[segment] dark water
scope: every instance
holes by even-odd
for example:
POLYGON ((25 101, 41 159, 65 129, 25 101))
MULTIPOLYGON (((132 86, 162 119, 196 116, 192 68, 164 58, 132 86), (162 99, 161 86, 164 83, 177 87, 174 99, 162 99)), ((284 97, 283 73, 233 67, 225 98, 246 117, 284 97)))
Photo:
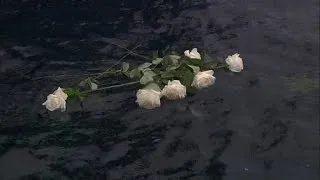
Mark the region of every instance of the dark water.
MULTIPOLYGON (((319 4, 317 0, 300 1, 296 0, 252 1, 230 0, 185 0, 175 1, 163 0, 47 1, 16 1, 2 0, 0 8, 0 180, 30 179, 81 180, 96 179, 161 179, 266 180, 315 180, 319 178, 319 97, 318 88, 307 91, 295 91, 283 82, 286 77, 319 80, 319 4), (138 46, 136 52, 147 55, 151 50, 169 48, 178 52, 194 47, 222 57, 239 52, 244 59, 245 69, 241 74, 216 73, 217 80, 215 86, 196 95, 177 102, 163 101, 161 109, 147 110, 138 108, 134 101, 136 88, 119 89, 94 95, 85 101, 83 110, 77 103, 69 103, 65 113, 50 113, 41 106, 47 95, 59 86, 66 87, 73 85, 86 77, 85 73, 93 73, 111 66, 126 52, 111 44, 115 43, 130 49, 138 46), (39 77, 61 74, 66 77, 44 78, 39 77)), ((120 83, 123 79, 114 78, 106 80, 105 85, 120 83)), ((131 56, 125 60, 135 64, 144 60, 131 56)))

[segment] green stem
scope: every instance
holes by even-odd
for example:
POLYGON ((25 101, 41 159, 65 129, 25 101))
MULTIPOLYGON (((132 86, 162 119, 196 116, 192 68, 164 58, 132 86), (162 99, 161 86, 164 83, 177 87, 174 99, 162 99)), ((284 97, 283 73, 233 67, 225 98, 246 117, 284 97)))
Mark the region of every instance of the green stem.
POLYGON ((150 58, 144 56, 136 53, 126 48, 114 43, 110 43, 110 42, 108 43, 116 46, 129 52, 134 55, 142 58, 148 60, 150 60, 150 58))
POLYGON ((112 74, 115 75, 121 72, 121 70, 107 70, 101 73, 99 73, 99 75, 95 78, 98 79, 99 79, 103 77, 104 76, 110 74, 108 75, 112 74))
POLYGON ((109 89, 123 87, 136 84, 141 83, 138 81, 133 81, 135 82, 131 82, 122 84, 115 85, 104 87, 102 87, 97 89, 81 92, 85 94, 94 92, 103 90, 107 90, 109 89))
POLYGON ((214 70, 222 68, 225 68, 229 66, 226 64, 224 65, 218 66, 214 68, 214 70))
MULTIPOLYGON (((76 74, 68 75, 58 75, 44 76, 36 78, 32 79, 34 80, 38 80, 46 78, 54 78, 63 77, 74 78, 78 78, 80 76, 98 76, 95 78, 100 78, 104 75, 109 74, 116 74, 120 71, 118 69, 117 72, 112 71, 108 71, 117 65, 123 60, 127 57, 132 54, 138 56, 140 55, 135 53, 132 51, 136 49, 140 46, 138 45, 131 50, 128 49, 123 47, 116 44, 112 44, 128 51, 125 55, 120 58, 117 62, 107 69, 100 73, 94 73, 80 74, 74 75, 76 74)), ((143 56, 142 56, 142 58, 147 58, 143 56)), ((140 56, 141 58, 141 55, 140 56)))

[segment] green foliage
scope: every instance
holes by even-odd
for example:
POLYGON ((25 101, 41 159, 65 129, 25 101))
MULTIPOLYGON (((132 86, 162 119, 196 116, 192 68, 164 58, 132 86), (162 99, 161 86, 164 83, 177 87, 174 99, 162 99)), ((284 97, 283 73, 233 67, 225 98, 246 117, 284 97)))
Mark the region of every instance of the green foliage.
POLYGON ((148 83, 153 81, 153 77, 151 76, 143 75, 140 80, 140 84, 144 85, 148 83))
POLYGON ((182 64, 177 70, 177 74, 179 74, 179 78, 181 82, 184 86, 186 86, 188 94, 189 93, 194 93, 195 89, 191 86, 195 75, 194 69, 189 66, 191 65, 186 64, 182 64))
POLYGON ((92 78, 89 77, 87 78, 83 81, 82 80, 79 84, 80 87, 85 88, 91 88, 89 89, 94 90, 98 88, 98 81, 92 78))
POLYGON ((179 65, 179 61, 181 57, 176 55, 167 55, 163 57, 162 66, 163 64, 163 66, 168 68, 169 67, 175 67, 179 65))
MULTIPOLYGON (((145 89, 151 89, 159 91, 171 80, 179 80, 186 88, 188 94, 193 94, 196 92, 196 88, 192 87, 192 83, 195 76, 198 72, 222 67, 225 63, 221 62, 217 59, 212 59, 209 55, 205 53, 201 53, 201 59, 191 59, 185 56, 181 56, 175 52, 169 52, 169 47, 159 53, 159 51, 153 51, 151 59, 150 57, 150 62, 145 62, 136 67, 132 67, 129 63, 123 62, 120 70, 109 70, 104 72, 99 76, 103 76, 107 74, 121 74, 131 79, 137 80, 143 87, 145 89)), ((69 98, 82 100, 87 93, 102 89, 98 87, 98 81, 93 78, 89 77, 79 83, 80 89, 89 89, 82 94, 80 90, 74 89, 68 89, 65 91, 68 95, 69 98)))
POLYGON ((140 70, 143 70, 151 66, 153 64, 148 62, 147 62, 145 63, 144 63, 138 66, 139 71, 140 70))
POLYGON ((137 79, 141 77, 142 75, 140 70, 138 69, 134 69, 130 71, 129 77, 133 79, 137 79))
POLYGON ((80 92, 80 90, 76 89, 68 88, 64 90, 64 94, 65 92, 68 96, 68 99, 74 100, 78 100, 83 101, 83 100, 85 96, 85 95, 80 92))
POLYGON ((152 64, 156 65, 160 64, 163 60, 163 58, 157 58, 153 60, 152 63, 152 64))
POLYGON ((122 72, 127 72, 128 71, 130 67, 129 63, 123 62, 122 65, 122 72))
POLYGON ((192 65, 188 65, 188 67, 190 67, 193 71, 195 74, 199 72, 200 71, 200 67, 192 65))
POLYGON ((146 85, 144 88, 145 89, 151 89, 157 91, 159 91, 160 93, 161 89, 158 84, 154 82, 151 82, 147 84, 146 85))

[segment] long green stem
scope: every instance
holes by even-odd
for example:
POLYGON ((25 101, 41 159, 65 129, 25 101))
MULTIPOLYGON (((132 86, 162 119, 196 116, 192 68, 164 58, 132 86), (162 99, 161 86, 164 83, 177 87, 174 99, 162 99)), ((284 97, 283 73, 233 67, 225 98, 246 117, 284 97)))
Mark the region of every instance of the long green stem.
MULTIPOLYGON (((80 76, 99 76, 96 78, 99 78, 104 75, 109 74, 114 74, 115 72, 108 71, 117 65, 123 60, 127 57, 132 54, 137 56, 141 56, 142 55, 137 54, 132 51, 133 50, 134 50, 141 46, 139 45, 138 45, 131 50, 128 49, 123 47, 116 44, 112 44, 118 46, 120 48, 127 50, 128 52, 123 56, 114 64, 103 72, 101 73, 94 73, 80 74, 74 75, 76 74, 68 75, 58 75, 44 76, 32 79, 34 80, 38 80, 46 78, 57 78, 61 77, 76 78, 80 76)), ((142 56, 143 59, 147 57, 142 56)))
MULTIPOLYGON (((121 58, 113 65, 106 70, 107 71, 111 69, 117 65, 124 59, 128 56, 132 54, 136 54, 132 51, 138 48, 139 47, 141 46, 139 45, 137 45, 137 46, 132 49, 133 50, 125 49, 128 51, 126 55, 125 55, 121 58)), ((124 47, 119 47, 122 48, 124 47)))
POLYGON ((122 84, 115 85, 104 87, 102 87, 97 89, 81 92, 85 94, 99 91, 111 89, 116 88, 123 87, 131 85, 137 84, 140 82, 138 81, 133 81, 135 82, 131 82, 122 84))
POLYGON ((218 66, 214 68, 214 70, 227 67, 229 66, 226 64, 224 65, 218 66))
POLYGON ((132 54, 145 59, 148 60, 149 60, 151 59, 145 56, 143 56, 132 51, 126 48, 114 43, 112 43, 108 42, 111 44, 119 47, 120 48, 121 48, 131 53, 132 54))

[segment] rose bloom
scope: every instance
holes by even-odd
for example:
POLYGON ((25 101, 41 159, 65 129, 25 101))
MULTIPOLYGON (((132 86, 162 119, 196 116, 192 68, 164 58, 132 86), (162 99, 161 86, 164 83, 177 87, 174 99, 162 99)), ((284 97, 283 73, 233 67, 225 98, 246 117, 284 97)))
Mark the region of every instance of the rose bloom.
POLYGON ((53 111, 59 109, 62 111, 65 111, 66 109, 66 101, 68 97, 69 96, 65 93, 64 93, 62 88, 58 87, 59 88, 52 93, 54 94, 49 94, 47 97, 47 99, 42 105, 46 106, 46 109, 50 110, 48 111, 53 111))
POLYGON ((41 105, 47 106, 46 107, 49 111, 53 111, 59 109, 61 109, 61 111, 65 111, 66 109, 66 103, 65 99, 62 96, 51 94, 47 96, 47 100, 41 105))
POLYGON ((195 88, 200 89, 208 87, 214 84, 216 79, 213 75, 214 73, 214 71, 212 70, 207 70, 209 71, 198 72, 195 76, 192 83, 192 86, 197 87, 195 88))
POLYGON ((239 57, 240 54, 237 53, 231 56, 228 56, 225 61, 226 61, 226 65, 227 64, 230 71, 235 72, 241 72, 243 69, 243 63, 242 58, 239 57))
POLYGON ((140 107, 147 109, 152 109, 156 107, 160 107, 161 103, 160 101, 160 97, 161 93, 158 91, 157 91, 150 89, 139 89, 137 93, 136 92, 137 99, 136 101, 140 107))
POLYGON ((192 59, 201 59, 201 55, 200 54, 197 50, 197 48, 193 48, 191 51, 191 53, 189 50, 185 50, 184 53, 184 55, 192 59))
POLYGON ((163 89, 161 93, 161 95, 167 98, 168 99, 172 100, 181 99, 185 97, 186 95, 186 88, 185 86, 181 84, 179 80, 172 80, 174 81, 169 81, 168 83, 163 89))
POLYGON ((65 100, 67 100, 68 95, 65 93, 64 92, 62 88, 58 87, 58 89, 52 93, 55 95, 59 95, 60 96, 65 100))

